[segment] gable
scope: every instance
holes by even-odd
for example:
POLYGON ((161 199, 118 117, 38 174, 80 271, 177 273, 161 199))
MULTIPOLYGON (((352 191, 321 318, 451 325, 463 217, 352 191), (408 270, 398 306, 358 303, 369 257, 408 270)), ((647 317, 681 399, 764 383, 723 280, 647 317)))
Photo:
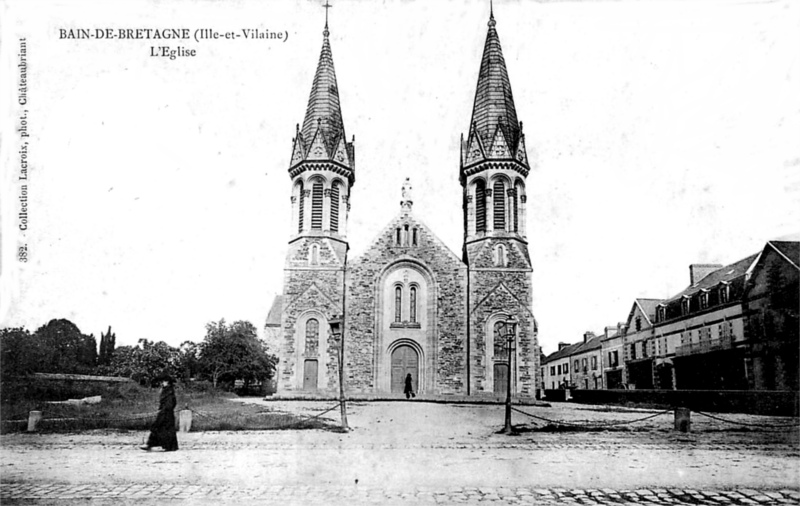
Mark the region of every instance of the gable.
POLYGON ((502 268, 495 264, 495 247, 498 245, 503 245, 506 252, 506 263, 505 268, 514 269, 531 269, 531 264, 529 255, 527 245, 517 240, 502 238, 494 238, 475 242, 467 245, 467 254, 468 262, 471 268, 493 268, 497 269, 502 268))
POLYGON ((296 241, 290 245, 285 267, 289 268, 294 267, 342 267, 343 261, 346 246, 338 241, 331 241, 330 239, 319 237, 309 237, 296 241), (311 265, 311 249, 315 245, 318 249, 317 264, 311 265))
POLYGON ((341 310, 340 306, 336 305, 333 300, 315 281, 307 286, 303 292, 290 300, 285 309, 284 314, 288 314, 291 308, 296 307, 304 308, 307 307, 312 307, 318 310, 324 314, 338 314, 341 310))
POLYGON ((456 268, 466 268, 462 261, 421 221, 409 213, 402 213, 391 221, 370 244, 366 251, 351 261, 351 265, 376 262, 387 263, 400 258, 416 258, 427 264, 435 271, 438 265, 449 269, 456 268))
POLYGON ((470 312, 474 313, 483 307, 487 306, 498 311, 504 311, 514 307, 521 307, 529 315, 533 318, 533 314, 527 304, 522 303, 512 291, 508 287, 505 282, 501 281, 491 289, 487 295, 476 304, 473 307, 470 312))

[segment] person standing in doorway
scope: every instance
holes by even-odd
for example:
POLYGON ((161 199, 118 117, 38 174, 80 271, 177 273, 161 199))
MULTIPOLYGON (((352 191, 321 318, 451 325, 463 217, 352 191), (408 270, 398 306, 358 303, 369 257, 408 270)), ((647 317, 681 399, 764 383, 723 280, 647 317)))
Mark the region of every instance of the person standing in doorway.
POLYGON ((405 381, 404 392, 407 399, 408 399, 415 396, 412 383, 413 383, 412 376, 409 372, 405 379, 405 381))
POLYGON ((178 451, 178 446, 174 411, 177 403, 174 388, 175 380, 169 376, 163 376, 160 380, 162 388, 159 400, 159 410, 155 421, 151 427, 151 431, 147 441, 146 445, 139 447, 143 450, 150 451, 152 447, 161 447, 166 451, 178 451))

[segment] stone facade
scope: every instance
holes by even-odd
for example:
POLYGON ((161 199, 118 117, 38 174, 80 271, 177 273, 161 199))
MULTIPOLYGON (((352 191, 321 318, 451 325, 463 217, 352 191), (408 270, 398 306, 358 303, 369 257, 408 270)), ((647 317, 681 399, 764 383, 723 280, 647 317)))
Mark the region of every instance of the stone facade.
POLYGON ((464 244, 461 258, 448 249, 414 213, 409 180, 404 184, 400 212, 359 257, 348 259, 347 222, 350 192, 355 182, 355 148, 346 141, 327 27, 302 130, 298 124, 289 172, 292 182, 292 231, 285 268, 284 290, 266 325, 279 357, 277 389, 281 394, 334 394, 338 389, 338 357, 341 341, 328 330, 332 316, 343 316, 345 389, 350 393, 377 394, 402 394, 408 377, 415 392, 425 395, 504 395, 510 380, 516 396, 534 397, 540 385, 537 325, 532 312, 531 266, 526 235, 526 207, 525 184, 529 169, 521 123, 517 119, 507 73, 492 15, 482 60, 469 136, 462 148, 460 181, 464 191, 464 244), (509 349, 505 326, 513 318, 517 332, 509 349))

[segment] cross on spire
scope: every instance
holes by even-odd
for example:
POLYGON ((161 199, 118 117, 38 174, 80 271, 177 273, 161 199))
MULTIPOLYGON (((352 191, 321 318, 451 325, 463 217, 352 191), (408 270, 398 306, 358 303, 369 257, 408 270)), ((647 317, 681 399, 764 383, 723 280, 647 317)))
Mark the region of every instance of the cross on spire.
POLYGON ((332 7, 328 0, 326 0, 326 3, 322 6, 326 9, 325 20, 325 26, 327 29, 328 25, 328 9, 332 7))

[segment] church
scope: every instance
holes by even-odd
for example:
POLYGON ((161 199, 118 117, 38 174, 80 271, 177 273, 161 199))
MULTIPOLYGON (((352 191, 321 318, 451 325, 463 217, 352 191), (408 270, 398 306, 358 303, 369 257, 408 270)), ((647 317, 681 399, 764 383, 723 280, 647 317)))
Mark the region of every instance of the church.
POLYGON ((534 397, 538 388, 539 352, 536 321, 532 312, 532 268, 526 235, 526 181, 530 170, 522 127, 517 115, 494 16, 490 13, 470 124, 461 141, 459 181, 463 191, 463 248, 460 255, 448 249, 414 212, 410 182, 406 180, 398 213, 361 255, 349 257, 348 230, 349 198, 356 182, 355 146, 346 137, 326 20, 322 47, 302 127, 298 124, 288 172, 291 180, 292 231, 285 263, 283 293, 275 298, 266 325, 268 344, 279 360, 276 370, 276 386, 278 395, 334 395, 339 389, 340 336, 332 334, 329 325, 334 318, 342 321, 344 387, 347 395, 389 396, 403 393, 404 382, 410 374, 413 390, 422 396, 505 396, 509 374, 516 397, 534 397), (511 345, 504 329, 511 318, 517 325, 511 345))

